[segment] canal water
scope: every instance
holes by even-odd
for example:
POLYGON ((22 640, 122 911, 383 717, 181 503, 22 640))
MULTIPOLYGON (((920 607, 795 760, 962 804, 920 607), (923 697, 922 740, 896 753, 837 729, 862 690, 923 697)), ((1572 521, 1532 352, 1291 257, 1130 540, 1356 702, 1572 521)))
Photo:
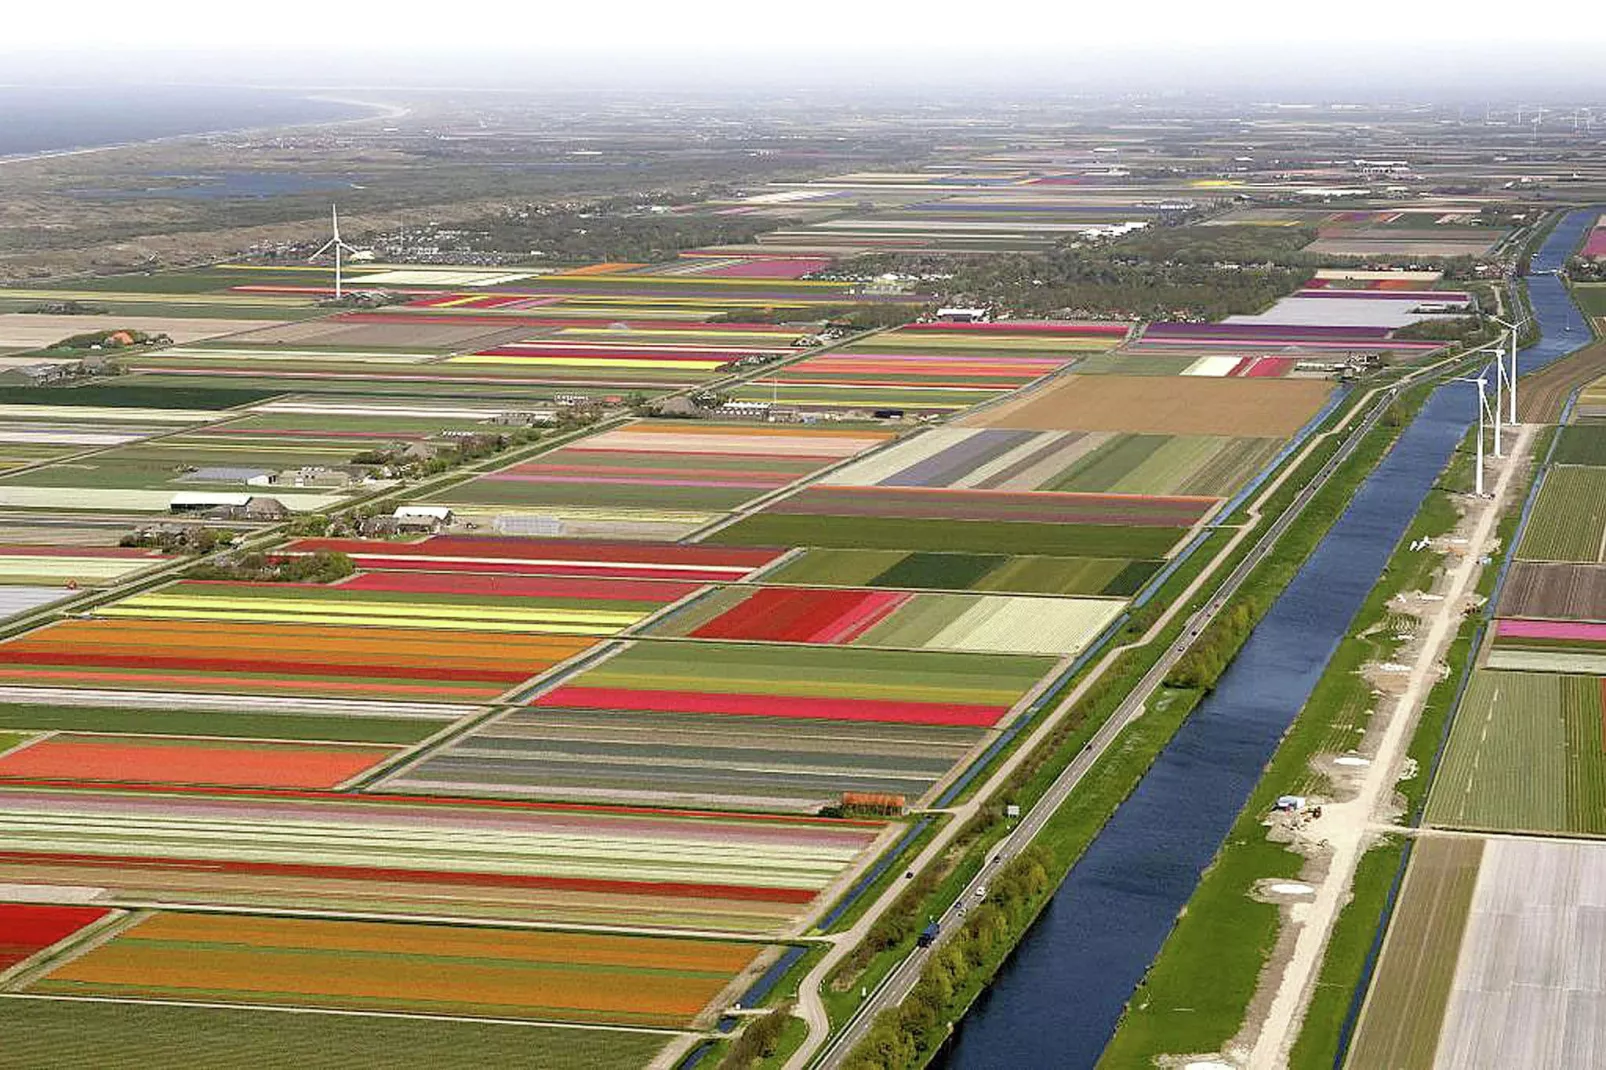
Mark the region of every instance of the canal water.
MULTIPOLYGON (((1106 1046, 1128 1001, 1246 801, 1289 724, 1303 705, 1399 540, 1476 415, 1471 385, 1452 383, 1435 392, 1259 624, 1213 693, 1201 703, 1069 874, 1040 919, 956 1032, 936 1064, 954 1070, 1093 1067, 1106 1046)), ((1531 298, 1544 338, 1518 358, 1523 372, 1543 365, 1590 340, 1559 279, 1543 274, 1530 279, 1531 298)), ((1557 266, 1576 245, 1595 212, 1569 214, 1532 262, 1535 272, 1557 266)))

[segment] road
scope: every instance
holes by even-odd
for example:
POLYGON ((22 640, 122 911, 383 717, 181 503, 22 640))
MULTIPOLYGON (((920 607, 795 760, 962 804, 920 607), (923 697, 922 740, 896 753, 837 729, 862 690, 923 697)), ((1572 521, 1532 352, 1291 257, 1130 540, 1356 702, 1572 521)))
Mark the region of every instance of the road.
POLYGON ((988 862, 939 917, 940 936, 931 948, 915 948, 865 1000, 844 1028, 809 1066, 837 1067, 869 1030, 879 1012, 900 1004, 919 978, 927 959, 958 927, 970 905, 982 901, 981 893, 991 876, 1032 842, 1121 733, 1142 715, 1149 700, 1198 635, 1208 626, 1258 567, 1272 553, 1281 538, 1381 418, 1399 392, 1399 387, 1390 388, 1316 475, 1272 524, 1217 590, 1212 600, 1189 619, 1182 635, 1166 651, 1015 828, 995 847, 988 862))

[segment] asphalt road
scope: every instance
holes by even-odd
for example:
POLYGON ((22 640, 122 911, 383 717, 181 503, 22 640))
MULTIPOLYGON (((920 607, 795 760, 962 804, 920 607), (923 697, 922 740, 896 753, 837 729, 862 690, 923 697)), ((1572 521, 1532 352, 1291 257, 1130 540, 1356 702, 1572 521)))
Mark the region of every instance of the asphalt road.
POLYGON ((915 948, 880 983, 810 1065, 823 1068, 838 1067, 869 1030, 881 1011, 900 1004, 919 978, 928 957, 958 928, 968 910, 983 900, 985 887, 993 873, 1028 846, 1122 732, 1142 715, 1151 696, 1198 636, 1275 548, 1281 538, 1381 418, 1398 394, 1398 386, 1386 392, 1365 419, 1352 429, 1340 447, 1293 500, 1217 590, 1209 603, 1190 617, 1181 636, 1168 649, 1014 829, 993 850, 988 862, 939 916, 940 936, 931 948, 915 948))

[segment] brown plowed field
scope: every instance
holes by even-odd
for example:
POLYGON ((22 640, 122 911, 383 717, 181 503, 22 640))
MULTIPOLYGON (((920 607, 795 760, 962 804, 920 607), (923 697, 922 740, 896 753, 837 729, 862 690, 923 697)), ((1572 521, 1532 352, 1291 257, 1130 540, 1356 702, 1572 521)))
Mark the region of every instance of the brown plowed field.
POLYGON ((1573 391, 1606 375, 1606 342, 1597 342, 1538 371, 1521 377, 1518 384, 1519 418, 1523 423, 1554 423, 1558 421, 1573 391))
POLYGON ((1514 562, 1503 587, 1499 608, 1500 616, 1580 620, 1606 620, 1606 566, 1590 564, 1519 562, 1514 562))
POLYGON ((1321 408, 1332 390, 1326 381, 1215 378, 1182 376, 1166 377, 1072 374, 1030 394, 956 421, 963 426, 1051 431, 1056 430, 1105 431, 1187 435, 1288 436, 1298 431, 1321 408))
POLYGON ((112 314, 96 316, 9 313, 0 315, 0 349, 47 347, 72 335, 90 332, 123 329, 144 331, 153 334, 167 334, 180 344, 264 327, 263 320, 218 319, 194 317, 134 316, 112 314))

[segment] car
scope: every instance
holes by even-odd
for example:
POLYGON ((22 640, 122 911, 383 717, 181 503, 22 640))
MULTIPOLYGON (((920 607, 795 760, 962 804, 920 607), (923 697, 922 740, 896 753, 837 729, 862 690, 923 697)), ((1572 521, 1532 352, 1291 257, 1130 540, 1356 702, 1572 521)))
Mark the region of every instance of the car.
POLYGON ((983 884, 976 887, 974 894, 976 899, 980 901, 985 899, 988 891, 987 885, 983 884))

